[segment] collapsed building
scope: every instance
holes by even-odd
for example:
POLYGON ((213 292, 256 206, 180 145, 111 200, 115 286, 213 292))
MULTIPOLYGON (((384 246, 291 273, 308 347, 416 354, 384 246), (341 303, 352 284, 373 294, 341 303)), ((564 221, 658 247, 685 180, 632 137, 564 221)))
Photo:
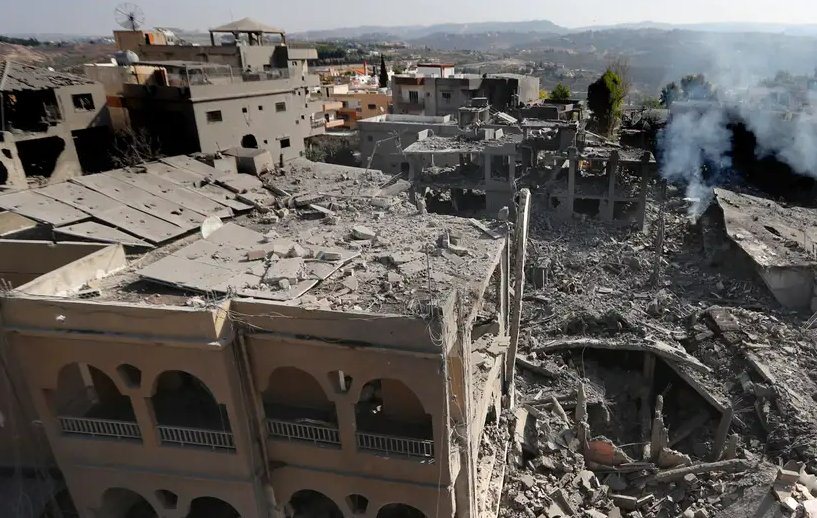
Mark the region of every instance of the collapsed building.
POLYGON ((101 84, 79 76, 6 60, 0 63, 0 189, 26 189, 30 180, 58 182, 82 174, 83 169, 93 170, 99 158, 96 151, 100 145, 105 146, 110 138, 109 120, 107 115, 105 94, 101 84))
POLYGON ((188 157, 180 156, 0 197, 0 206, 18 217, 16 231, 0 242, 0 276, 3 280, 0 343, 4 359, 2 409, 10 426, 2 428, 4 461, 59 469, 65 483, 54 484, 55 506, 83 517, 168 516, 411 517, 496 515, 498 505, 501 485, 506 450, 499 438, 504 362, 512 333, 510 243, 506 227, 417 211, 403 193, 408 185, 391 182, 379 172, 295 160, 282 170, 263 178, 224 172, 188 157))

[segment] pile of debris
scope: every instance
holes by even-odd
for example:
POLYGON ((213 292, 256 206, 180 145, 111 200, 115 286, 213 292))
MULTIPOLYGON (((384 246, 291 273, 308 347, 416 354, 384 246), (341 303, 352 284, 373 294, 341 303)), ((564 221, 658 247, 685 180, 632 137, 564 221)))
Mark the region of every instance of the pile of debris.
POLYGON ((648 211, 648 222, 654 233, 632 233, 584 222, 555 228, 542 213, 532 215, 528 280, 516 384, 515 443, 509 463, 513 465, 506 482, 502 516, 673 517, 817 516, 814 483, 817 464, 817 338, 808 315, 781 308, 752 270, 708 264, 701 228, 689 220, 682 194, 671 192, 663 210, 648 211))

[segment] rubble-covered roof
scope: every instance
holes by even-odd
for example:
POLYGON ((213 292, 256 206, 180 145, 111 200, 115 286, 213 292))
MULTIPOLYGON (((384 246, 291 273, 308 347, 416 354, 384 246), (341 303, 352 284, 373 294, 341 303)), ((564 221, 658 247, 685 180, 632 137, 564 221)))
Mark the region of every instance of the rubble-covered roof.
POLYGON ((817 210, 798 207, 784 207, 771 200, 718 188, 715 192, 716 202, 723 212, 727 235, 761 267, 804 266, 814 266, 817 262, 815 255, 817 248, 817 210))
POLYGON ((130 246, 149 248, 178 238, 199 228, 208 216, 229 217, 235 212, 249 211, 254 205, 253 189, 261 189, 261 180, 245 175, 229 174, 187 157, 170 157, 127 170, 121 169, 93 175, 84 176, 39 188, 0 195, 0 208, 32 219, 53 228, 54 233, 62 238, 117 242, 130 246))
POLYGON ((521 134, 504 134, 500 138, 484 139, 474 138, 471 134, 452 137, 429 136, 412 144, 405 149, 403 153, 410 154, 449 153, 476 153, 481 152, 489 148, 494 148, 501 147, 508 144, 517 144, 521 143, 523 138, 521 134))
POLYGON ((496 268, 504 239, 495 239, 468 219, 419 212, 404 193, 408 183, 391 180, 380 172, 295 159, 281 173, 270 173, 263 178, 267 199, 257 194, 254 200, 257 210, 224 223, 220 228, 206 228, 204 234, 197 232, 159 247, 139 257, 126 270, 100 281, 91 288, 100 290, 103 299, 162 304, 187 304, 206 296, 236 296, 275 301, 311 308, 415 315, 431 301, 440 302, 455 290, 475 293, 496 268))
POLYGON ((95 82, 86 78, 72 74, 54 71, 47 68, 6 60, 0 62, 0 91, 42 90, 67 86, 94 84, 95 82))

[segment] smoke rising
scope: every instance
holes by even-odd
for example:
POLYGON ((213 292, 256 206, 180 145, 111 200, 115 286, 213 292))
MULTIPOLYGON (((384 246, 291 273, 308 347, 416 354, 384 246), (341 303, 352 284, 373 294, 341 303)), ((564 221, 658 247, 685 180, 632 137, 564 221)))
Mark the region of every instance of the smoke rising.
POLYGON ((817 84, 817 80, 798 79, 798 88, 760 86, 759 76, 746 70, 735 70, 737 56, 729 53, 728 49, 712 49, 717 61, 729 62, 728 74, 711 78, 716 88, 715 92, 700 92, 695 89, 689 99, 709 97, 710 101, 677 102, 673 104, 670 120, 658 139, 660 167, 661 175, 669 181, 685 185, 688 199, 694 199, 689 215, 697 220, 712 200, 712 189, 733 169, 731 124, 742 123, 753 133, 757 141, 755 153, 757 159, 772 157, 786 164, 797 174, 817 179, 817 84))

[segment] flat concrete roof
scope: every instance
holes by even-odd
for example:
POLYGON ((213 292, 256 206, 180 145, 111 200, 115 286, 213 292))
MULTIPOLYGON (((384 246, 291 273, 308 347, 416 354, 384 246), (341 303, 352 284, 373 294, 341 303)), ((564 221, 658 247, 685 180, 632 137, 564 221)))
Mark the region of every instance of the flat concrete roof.
MULTIPOLYGON (((211 220, 183 236, 130 256, 129 264, 114 274, 89 282, 87 288, 100 291, 97 299, 151 305, 193 306, 228 297, 270 301, 311 309, 408 315, 426 312, 430 302, 441 304, 456 290, 478 294, 498 264, 504 239, 493 239, 467 219, 433 214, 420 214, 405 194, 409 183, 389 178, 380 172, 295 159, 281 172, 263 177, 267 198, 256 197, 254 212, 223 219, 221 228, 211 220)), ((254 176, 234 174, 232 180, 249 179, 259 181, 254 176)))

